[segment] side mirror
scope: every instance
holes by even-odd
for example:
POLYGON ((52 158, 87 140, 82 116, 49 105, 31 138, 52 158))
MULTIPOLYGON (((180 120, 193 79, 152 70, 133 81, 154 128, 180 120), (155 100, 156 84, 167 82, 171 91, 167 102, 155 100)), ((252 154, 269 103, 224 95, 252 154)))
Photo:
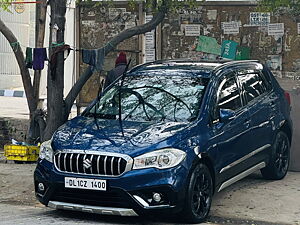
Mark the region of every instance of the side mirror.
POLYGON ((220 122, 225 123, 230 121, 235 118, 236 115, 234 111, 230 109, 220 109, 220 122))

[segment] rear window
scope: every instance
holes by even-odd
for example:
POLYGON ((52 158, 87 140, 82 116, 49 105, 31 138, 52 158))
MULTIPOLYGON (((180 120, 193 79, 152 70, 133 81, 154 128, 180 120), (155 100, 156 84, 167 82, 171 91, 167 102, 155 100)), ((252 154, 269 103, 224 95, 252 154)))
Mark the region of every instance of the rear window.
POLYGON ((266 81, 259 72, 252 72, 250 73, 244 74, 240 74, 239 73, 238 78, 243 87, 247 101, 248 102, 249 102, 253 100, 269 90, 271 88, 270 87, 266 81))

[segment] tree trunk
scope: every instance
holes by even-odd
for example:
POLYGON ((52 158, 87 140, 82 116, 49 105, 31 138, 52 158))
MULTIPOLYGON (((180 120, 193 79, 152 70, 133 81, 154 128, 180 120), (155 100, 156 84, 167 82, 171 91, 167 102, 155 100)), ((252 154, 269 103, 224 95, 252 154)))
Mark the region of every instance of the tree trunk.
POLYGON ((27 101, 29 109, 31 115, 33 114, 37 106, 35 101, 34 98, 33 86, 32 86, 30 74, 28 68, 26 68, 25 60, 23 52, 17 39, 15 36, 8 27, 4 24, 2 20, 0 18, 0 31, 5 37, 11 45, 19 66, 21 74, 23 84, 27 99, 27 101))
MULTIPOLYGON (((56 54, 57 59, 56 61, 56 65, 52 65, 51 62, 49 64, 47 80, 47 124, 43 135, 41 140, 49 140, 56 129, 64 122, 63 115, 64 103, 63 99, 64 81, 64 52, 60 52, 56 54)), ((58 44, 63 44, 64 42, 65 21, 66 5, 66 0, 50 0, 51 14, 51 31, 55 25, 58 27, 56 36, 56 40, 58 44)), ((49 57, 50 59, 55 49, 56 48, 49 48, 49 57)), ((52 32, 50 32, 50 42, 49 46, 52 46, 52 32)))
MULTIPOLYGON (((37 4, 36 9, 36 25, 35 29, 36 33, 35 42, 35 46, 36 48, 40 48, 44 47, 45 31, 45 26, 47 7, 47 0, 41 0, 39 4, 37 4)), ((44 115, 41 110, 37 109, 34 113, 35 114, 30 117, 30 124, 29 128, 27 141, 30 143, 33 143, 37 141, 41 135, 42 132, 44 131, 45 127, 44 115)), ((35 103, 37 107, 38 108, 39 98, 40 85, 41 71, 39 70, 35 70, 34 73, 33 87, 35 103)))

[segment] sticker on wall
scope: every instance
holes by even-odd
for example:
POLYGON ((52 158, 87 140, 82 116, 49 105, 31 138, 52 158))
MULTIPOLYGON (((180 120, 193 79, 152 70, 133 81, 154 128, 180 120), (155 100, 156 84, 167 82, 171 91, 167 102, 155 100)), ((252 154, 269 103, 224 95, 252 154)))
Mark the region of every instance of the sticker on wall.
POLYGON ((225 40, 222 42, 221 55, 224 58, 230 59, 234 59, 236 58, 236 54, 238 43, 234 41, 229 40, 225 40))
POLYGON ((272 70, 276 70, 281 71, 282 69, 282 56, 280 55, 268 55, 268 58, 266 63, 268 67, 272 70))
POLYGON ((198 24, 186 24, 185 27, 185 36, 199 36, 200 34, 200 25, 198 24))
POLYGON ((221 46, 218 44, 216 39, 211 37, 203 36, 199 36, 198 43, 196 50, 196 51, 213 54, 217 55, 221 55, 221 46))
POLYGON ((284 23, 271 23, 269 24, 268 25, 268 35, 279 36, 280 36, 284 35, 284 23))
POLYGON ((270 20, 271 14, 266 12, 251 12, 250 15, 250 25, 253 26, 267 26, 270 22, 270 20))
POLYGON ((126 12, 126 8, 109 8, 109 18, 110 20, 114 20, 117 16, 121 15, 126 12))
POLYGON ((20 3, 25 1, 23 0, 18 0, 18 4, 14 4, 14 9, 18 14, 22 14, 25 10, 25 5, 26 4, 20 3))
POLYGON ((216 20, 217 18, 217 10, 207 10, 207 16, 208 20, 216 20))
POLYGON ((240 23, 236 22, 232 21, 234 22, 224 22, 222 23, 224 34, 239 34, 239 24, 240 23))

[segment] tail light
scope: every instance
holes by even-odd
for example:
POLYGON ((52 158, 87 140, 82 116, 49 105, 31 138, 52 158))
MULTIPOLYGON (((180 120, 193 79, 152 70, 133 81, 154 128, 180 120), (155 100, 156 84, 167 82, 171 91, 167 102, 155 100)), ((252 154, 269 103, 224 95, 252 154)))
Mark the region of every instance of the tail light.
POLYGON ((285 91, 284 94, 287 101, 289 105, 291 105, 291 101, 290 94, 289 93, 285 91))

